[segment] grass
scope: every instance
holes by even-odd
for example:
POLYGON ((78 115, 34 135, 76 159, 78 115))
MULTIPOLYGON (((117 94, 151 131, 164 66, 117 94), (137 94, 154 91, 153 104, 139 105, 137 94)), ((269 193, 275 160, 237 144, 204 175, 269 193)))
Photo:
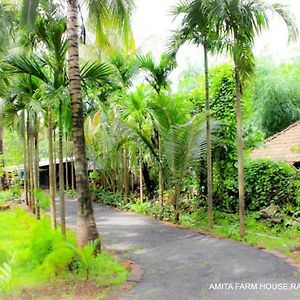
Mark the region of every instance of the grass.
POLYGON ((12 191, 10 190, 6 190, 8 191, 0 191, 0 206, 5 204, 6 202, 11 201, 14 197, 14 195, 12 191))
POLYGON ((221 212, 214 212, 214 228, 210 231, 207 226, 208 223, 206 209, 200 208, 191 214, 183 213, 181 217, 181 223, 185 226, 205 231, 209 231, 218 235, 227 237, 235 240, 239 240, 251 245, 264 247, 267 249, 278 251, 287 256, 292 256, 300 265, 300 255, 296 253, 292 253, 290 249, 293 247, 300 247, 300 231, 295 227, 287 227, 283 224, 271 225, 266 221, 258 220, 257 218, 259 214, 258 212, 248 212, 246 216, 246 236, 242 240, 239 235, 239 214, 232 214, 221 212))
POLYGON ((49 299, 56 299, 65 294, 71 297, 83 293, 83 299, 88 295, 95 293, 100 294, 108 291, 111 287, 119 285, 126 280, 128 273, 124 266, 116 262, 110 254, 102 252, 95 257, 93 253, 92 245, 89 245, 84 248, 74 252, 71 247, 66 247, 67 244, 75 246, 75 236, 73 232, 68 231, 67 236, 67 242, 63 240, 60 232, 51 230, 48 218, 39 221, 19 208, 14 208, 10 211, 0 212, 0 298, 5 299, 13 295, 22 299, 22 295, 44 296, 49 299), (85 252, 85 259, 89 260, 89 265, 85 264, 86 261, 82 259, 81 252, 85 252), (85 277, 87 267, 90 275, 88 282, 85 277), (61 290, 53 287, 60 286, 61 290), (87 259, 87 255, 91 255, 91 257, 87 259))

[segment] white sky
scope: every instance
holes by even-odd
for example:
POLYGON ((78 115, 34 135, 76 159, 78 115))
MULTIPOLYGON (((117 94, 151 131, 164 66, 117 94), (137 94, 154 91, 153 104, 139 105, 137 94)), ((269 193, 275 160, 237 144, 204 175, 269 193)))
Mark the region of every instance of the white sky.
MULTIPOLYGON (((167 41, 171 30, 177 27, 173 21, 173 17, 169 15, 170 8, 177 4, 179 0, 136 0, 136 9, 132 19, 132 25, 137 48, 141 49, 143 53, 152 52, 158 58, 166 48, 167 41)), ((258 56, 270 56, 274 61, 278 62, 289 57, 295 56, 300 54, 300 40, 297 42, 288 46, 287 43, 287 31, 283 22, 277 16, 270 16, 270 29, 257 38, 255 46, 255 54, 258 56)), ((177 55, 178 67, 176 71, 172 74, 171 78, 175 81, 177 76, 182 70, 190 65, 195 66, 202 66, 203 57, 201 49, 197 49, 195 46, 189 45, 182 48, 177 55)), ((295 17, 299 28, 300 28, 300 0, 277 0, 277 2, 288 5, 289 9, 295 17)), ((215 64, 219 62, 224 58, 210 58, 210 64, 215 64)))

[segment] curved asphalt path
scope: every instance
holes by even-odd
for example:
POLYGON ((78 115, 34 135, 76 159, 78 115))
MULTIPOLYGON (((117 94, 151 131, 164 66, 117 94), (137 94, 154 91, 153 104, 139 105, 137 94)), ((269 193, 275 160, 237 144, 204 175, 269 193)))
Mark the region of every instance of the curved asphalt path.
MULTIPOLYGON (((116 251, 125 258, 137 262, 144 269, 143 280, 137 283, 134 288, 120 298, 126 300, 136 299, 141 300, 187 300, 202 299, 221 300, 225 299, 236 300, 300 300, 300 273, 281 259, 256 248, 228 240, 221 240, 184 230, 169 227, 149 218, 129 212, 120 212, 104 205, 94 204, 95 218, 99 231, 102 236, 102 244, 104 248, 116 251), (253 285, 243 288, 234 286, 243 283, 250 283, 253 285), (224 283, 218 288, 210 284, 224 283), (280 283, 282 288, 290 290, 280 290, 280 283), (274 286, 270 289, 272 282, 274 286)), ((76 225, 76 200, 66 199, 67 223, 72 227, 76 225)))

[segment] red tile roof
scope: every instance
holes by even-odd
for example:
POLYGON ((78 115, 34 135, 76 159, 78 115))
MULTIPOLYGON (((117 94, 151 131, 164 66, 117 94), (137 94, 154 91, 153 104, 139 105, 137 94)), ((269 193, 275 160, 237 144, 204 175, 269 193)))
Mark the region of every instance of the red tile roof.
POLYGON ((265 158, 274 160, 278 160, 287 162, 293 164, 300 161, 300 121, 293 124, 279 133, 267 139, 266 143, 255 150, 250 154, 250 158, 253 159, 265 158))

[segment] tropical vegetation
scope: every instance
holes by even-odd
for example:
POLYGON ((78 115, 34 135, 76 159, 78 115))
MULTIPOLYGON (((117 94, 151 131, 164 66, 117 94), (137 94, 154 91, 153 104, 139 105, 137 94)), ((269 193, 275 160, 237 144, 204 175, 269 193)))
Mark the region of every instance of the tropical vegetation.
POLYGON ((261 244, 264 237, 266 247, 277 249, 287 255, 291 246, 298 243, 300 226, 300 171, 286 162, 250 159, 250 152, 264 143, 266 139, 300 120, 300 100, 298 87, 300 58, 295 56, 292 62, 284 61, 277 65, 270 63, 263 57, 254 57, 254 42, 268 27, 272 13, 282 18, 290 43, 298 40, 298 30, 294 19, 286 7, 278 3, 268 4, 259 0, 182 0, 170 10, 179 25, 166 42, 166 51, 157 57, 152 53, 144 53, 136 49, 131 24, 131 17, 134 7, 133 0, 70 1, 62 2, 44 1, 0 2, 0 173, 1 179, 0 208, 7 211, 0 211, 0 291, 5 298, 20 293, 37 293, 32 287, 56 280, 67 282, 85 280, 101 290, 119 284, 125 280, 128 272, 107 253, 103 252, 93 208, 95 202, 153 216, 158 219, 223 235, 256 245, 261 244), (177 66, 177 54, 185 43, 193 43, 203 57, 203 70, 192 67, 180 73, 176 89, 170 76, 177 66), (65 199, 72 197, 77 200, 77 221, 76 234, 67 228, 65 199), (221 54, 228 56, 227 61, 215 66, 210 63, 213 57, 221 54))

